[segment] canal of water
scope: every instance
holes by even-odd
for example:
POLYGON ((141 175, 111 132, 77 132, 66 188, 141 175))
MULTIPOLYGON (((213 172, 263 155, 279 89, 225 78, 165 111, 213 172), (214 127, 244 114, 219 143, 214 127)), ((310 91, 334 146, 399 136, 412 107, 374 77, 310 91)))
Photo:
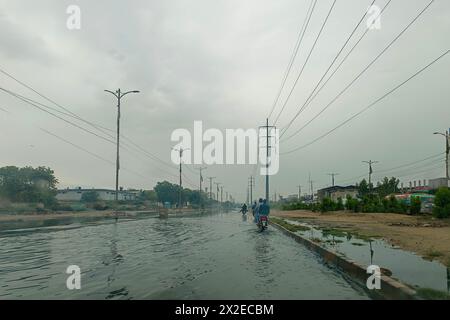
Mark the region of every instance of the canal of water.
POLYGON ((250 299, 367 299, 365 292, 347 282, 340 274, 321 263, 319 258, 302 246, 271 227, 266 232, 260 233, 250 219, 246 220, 237 212, 160 219, 156 217, 133 220, 106 220, 77 223, 0 231, 0 299, 250 299), (82 274, 80 290, 68 290, 66 286, 66 268, 70 265, 80 266, 82 274))

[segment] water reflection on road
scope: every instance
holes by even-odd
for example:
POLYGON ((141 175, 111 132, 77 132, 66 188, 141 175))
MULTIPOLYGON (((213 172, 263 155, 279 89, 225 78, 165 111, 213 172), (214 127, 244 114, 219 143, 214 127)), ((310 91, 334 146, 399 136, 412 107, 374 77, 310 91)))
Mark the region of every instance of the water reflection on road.
POLYGON ((236 212, 177 218, 162 219, 154 218, 113 222, 107 221, 74 227, 44 228, 0 233, 0 298, 65 299, 312 299, 366 299, 366 295, 348 284, 339 274, 321 264, 319 259, 306 249, 281 233, 271 228, 260 234, 250 216, 246 219, 236 212), (71 291, 66 288, 66 267, 74 264, 80 266, 82 272, 81 289, 71 291))

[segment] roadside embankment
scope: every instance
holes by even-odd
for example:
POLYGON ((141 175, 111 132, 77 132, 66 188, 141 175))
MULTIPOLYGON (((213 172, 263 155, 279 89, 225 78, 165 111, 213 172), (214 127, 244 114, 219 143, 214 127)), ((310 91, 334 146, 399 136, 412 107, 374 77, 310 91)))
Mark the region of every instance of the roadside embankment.
POLYGON ((363 236, 382 238, 393 246, 397 246, 405 250, 413 252, 427 259, 436 260, 450 267, 450 225, 449 220, 439 220, 429 216, 411 216, 398 214, 382 213, 359 213, 345 212, 321 213, 302 210, 288 211, 273 210, 272 214, 275 216, 308 222, 318 226, 344 230, 357 233, 363 236))

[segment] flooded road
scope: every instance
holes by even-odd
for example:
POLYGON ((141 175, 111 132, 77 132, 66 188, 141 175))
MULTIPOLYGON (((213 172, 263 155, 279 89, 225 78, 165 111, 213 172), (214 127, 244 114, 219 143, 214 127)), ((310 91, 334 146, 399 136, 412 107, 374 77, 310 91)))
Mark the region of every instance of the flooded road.
POLYGON ((108 221, 28 229, 0 231, 0 299, 28 298, 35 299, 368 299, 364 292, 354 288, 333 270, 323 265, 316 256, 290 238, 271 227, 265 233, 258 233, 251 220, 245 221, 237 212, 166 219, 152 218, 114 222, 108 221), (81 290, 67 290, 65 269, 70 265, 77 265, 82 269, 81 290))

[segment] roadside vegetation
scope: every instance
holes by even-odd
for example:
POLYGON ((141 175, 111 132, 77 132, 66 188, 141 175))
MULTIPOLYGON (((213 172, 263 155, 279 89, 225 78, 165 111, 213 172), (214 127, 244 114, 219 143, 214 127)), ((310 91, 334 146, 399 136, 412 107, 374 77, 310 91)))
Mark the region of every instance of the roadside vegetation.
MULTIPOLYGON (((392 213, 416 215, 421 214, 422 203, 420 197, 412 195, 409 202, 398 200, 394 195, 400 193, 399 186, 399 180, 393 177, 389 179, 387 177, 375 187, 371 184, 369 185, 365 179, 358 184, 358 193, 355 199, 349 195, 344 199, 338 198, 336 202, 329 198, 324 198, 320 203, 310 203, 300 202, 285 204, 281 206, 281 210, 289 211, 292 210, 309 210, 315 212, 330 212, 346 210, 357 213, 392 213)), ((435 192, 435 197, 433 211, 434 216, 441 219, 450 217, 450 190, 447 188, 441 188, 435 192)))
MULTIPOLYGON (((34 168, 29 166, 21 168, 13 166, 0 167, 0 213, 11 214, 63 212, 79 212, 91 210, 102 211, 108 210, 127 211, 153 210, 160 206, 168 204, 173 208, 178 205, 180 194, 182 205, 194 209, 216 204, 217 200, 210 200, 206 193, 186 188, 180 189, 179 185, 165 181, 157 183, 153 190, 141 190, 134 200, 105 201, 101 199, 98 193, 94 190, 83 193, 80 201, 58 201, 56 197, 58 180, 55 175, 53 170, 47 167, 40 167, 34 168)), ((232 206, 229 201, 225 206, 232 206)))

